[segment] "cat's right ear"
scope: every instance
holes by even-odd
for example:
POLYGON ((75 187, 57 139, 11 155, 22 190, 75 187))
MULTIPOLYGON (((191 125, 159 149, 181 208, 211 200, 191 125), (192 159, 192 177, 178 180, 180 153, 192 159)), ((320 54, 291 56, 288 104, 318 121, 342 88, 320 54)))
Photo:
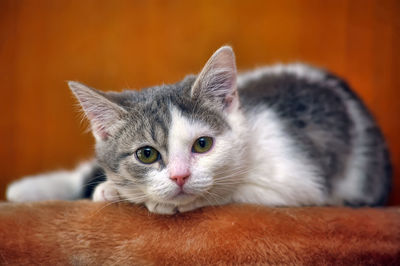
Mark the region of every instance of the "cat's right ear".
POLYGON ((113 134, 117 129, 122 122, 121 117, 127 113, 124 109, 111 101, 106 97, 105 93, 96 90, 78 82, 73 81, 69 81, 68 84, 71 90, 78 100, 86 116, 90 122, 93 134, 97 140, 105 140, 113 134))
POLYGON ((214 53, 203 68, 192 87, 191 96, 195 98, 199 98, 208 99, 219 105, 228 112, 238 107, 239 103, 237 89, 237 72, 234 52, 230 46, 223 46, 214 53))

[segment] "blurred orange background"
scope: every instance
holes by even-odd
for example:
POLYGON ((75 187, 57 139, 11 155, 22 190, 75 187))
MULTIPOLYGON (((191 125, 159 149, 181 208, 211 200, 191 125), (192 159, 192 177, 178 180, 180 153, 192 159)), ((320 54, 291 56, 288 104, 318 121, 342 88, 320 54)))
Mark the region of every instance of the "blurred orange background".
POLYGON ((395 168, 395 180, 391 200, 392 204, 400 204, 400 103, 400 0, 347 0, 221 1, 200 1, 56 0, 0 0, 0 84, 1 88, 0 107, 0 199, 4 199, 6 184, 19 177, 44 171, 72 167, 81 160, 92 157, 93 141, 91 134, 85 133, 76 103, 66 85, 66 80, 77 80, 103 90, 135 89, 158 84, 175 82, 183 78, 186 74, 198 72, 211 54, 221 45, 231 44, 236 52, 238 68, 245 69, 277 62, 303 61, 327 68, 347 79, 372 110, 388 139, 395 168))

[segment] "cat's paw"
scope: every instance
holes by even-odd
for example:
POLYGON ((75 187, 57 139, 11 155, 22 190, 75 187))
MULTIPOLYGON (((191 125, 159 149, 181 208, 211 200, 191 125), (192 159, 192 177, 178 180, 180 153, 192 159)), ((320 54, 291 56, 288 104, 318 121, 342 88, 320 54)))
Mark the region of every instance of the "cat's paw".
POLYGON ((17 202, 33 201, 37 201, 44 200, 43 197, 43 193, 41 193, 40 189, 38 189, 35 179, 31 178, 24 178, 26 179, 19 180, 9 185, 6 192, 6 197, 8 201, 17 202))
POLYGON ((148 210, 151 212, 159 214, 171 215, 176 213, 177 211, 176 206, 175 206, 171 204, 163 204, 152 201, 148 201, 144 203, 148 210))
POLYGON ((97 202, 108 201, 116 201, 120 199, 120 196, 117 189, 114 186, 112 182, 108 181, 107 181, 100 184, 96 187, 92 197, 92 200, 97 202))

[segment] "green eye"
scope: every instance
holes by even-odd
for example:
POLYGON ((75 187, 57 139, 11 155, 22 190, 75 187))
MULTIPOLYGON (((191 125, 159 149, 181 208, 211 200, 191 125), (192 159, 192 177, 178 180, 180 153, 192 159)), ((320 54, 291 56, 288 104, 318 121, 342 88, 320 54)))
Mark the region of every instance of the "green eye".
POLYGON ((213 144, 213 139, 210 137, 199 137, 194 143, 192 148, 192 152, 197 153, 202 153, 206 152, 210 150, 213 144))
POLYGON ((158 151, 151 147, 147 146, 137 150, 136 153, 137 159, 141 162, 145 164, 151 164, 155 162, 160 159, 160 155, 158 151))

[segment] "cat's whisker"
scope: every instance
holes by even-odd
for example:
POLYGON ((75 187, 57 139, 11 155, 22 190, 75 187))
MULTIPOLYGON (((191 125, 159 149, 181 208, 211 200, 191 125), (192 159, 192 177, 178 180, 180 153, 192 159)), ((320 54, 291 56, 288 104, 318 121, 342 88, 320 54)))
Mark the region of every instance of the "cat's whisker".
POLYGON ((238 183, 238 184, 242 183, 243 178, 239 175, 239 176, 235 174, 233 175, 224 177, 224 178, 219 177, 215 177, 214 179, 214 183, 219 182, 234 183, 238 183))
POLYGON ((232 177, 226 177, 228 178, 220 179, 218 178, 214 179, 214 183, 219 183, 223 184, 221 183, 232 184, 241 184, 245 182, 243 181, 245 180, 241 179, 236 178, 236 179, 232 177))
POLYGON ((130 202, 132 203, 139 204, 143 203, 148 197, 144 196, 142 197, 126 197, 125 199, 130 202))
POLYGON ((206 200, 207 201, 209 205, 213 205, 213 203, 209 197, 202 195, 201 198, 206 200))
POLYGON ((231 192, 235 190, 239 185, 237 184, 214 184, 213 189, 215 191, 229 191, 231 192))
POLYGON ((86 188, 90 186, 97 185, 103 182, 92 181, 94 182, 85 183, 82 187, 82 188, 86 188))
POLYGON ((253 169, 243 168, 238 168, 234 169, 230 169, 228 170, 215 173, 215 175, 223 177, 224 176, 230 175, 233 174, 240 174, 249 172, 253 171, 253 169))
POLYGON ((240 170, 242 170, 249 169, 242 166, 237 166, 239 167, 235 167, 227 169, 223 169, 221 170, 216 172, 216 173, 221 174, 232 172, 240 170))
POLYGON ((205 191, 203 192, 209 195, 215 199, 217 199, 217 198, 221 200, 225 199, 221 196, 215 193, 209 191, 205 191))
POLYGON ((246 172, 244 173, 237 173, 229 175, 223 176, 218 176, 214 178, 214 180, 219 181, 237 181, 243 179, 242 176, 243 175, 248 173, 246 172))
POLYGON ((230 175, 237 174, 237 175, 245 173, 252 171, 251 169, 243 168, 239 168, 235 169, 231 169, 223 171, 217 172, 214 173, 215 176, 222 176, 220 177, 230 175))
POLYGON ((123 199, 118 199, 120 200, 116 200, 108 202, 108 203, 95 211, 90 217, 92 217, 98 214, 105 208, 112 205, 113 204, 115 204, 121 202, 127 202, 127 200, 123 199))
POLYGON ((241 180, 245 174, 250 173, 248 172, 242 172, 238 173, 233 173, 229 175, 221 176, 216 176, 214 180, 218 181, 229 180, 235 181, 236 180, 241 180))
POLYGON ((142 202, 148 198, 148 196, 140 192, 136 194, 134 193, 126 193, 126 192, 121 195, 122 200, 123 199, 128 200, 131 202, 142 202))

